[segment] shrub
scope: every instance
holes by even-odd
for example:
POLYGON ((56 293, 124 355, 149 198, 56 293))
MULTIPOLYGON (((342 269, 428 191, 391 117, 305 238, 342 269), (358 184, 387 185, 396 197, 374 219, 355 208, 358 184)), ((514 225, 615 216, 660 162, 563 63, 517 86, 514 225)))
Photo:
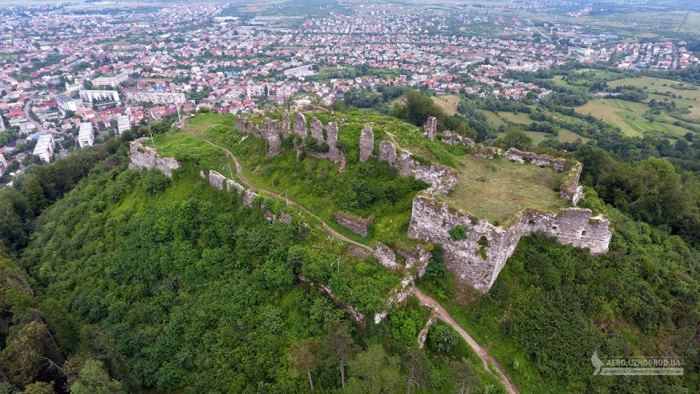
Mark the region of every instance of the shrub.
POLYGON ((142 182, 144 187, 148 194, 152 195, 164 190, 170 185, 170 179, 165 175, 156 169, 150 169, 142 173, 142 182))
POLYGON ((441 322, 437 322, 432 325, 429 331, 427 339, 429 349, 436 352, 446 353, 452 350, 459 341, 457 332, 449 326, 441 322))
POLYGON ((448 231, 448 232, 450 236, 453 241, 458 241, 463 240, 467 238, 466 230, 466 226, 464 225, 456 225, 456 226, 448 231))

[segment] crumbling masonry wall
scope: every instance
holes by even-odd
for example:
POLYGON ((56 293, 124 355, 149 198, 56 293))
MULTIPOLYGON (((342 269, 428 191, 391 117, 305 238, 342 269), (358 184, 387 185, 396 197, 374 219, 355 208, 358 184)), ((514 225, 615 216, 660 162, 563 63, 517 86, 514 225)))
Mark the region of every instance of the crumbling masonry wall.
POLYGON ((601 217, 591 217, 592 213, 589 209, 571 208, 562 209, 555 213, 542 213, 531 210, 520 211, 505 225, 497 227, 464 211, 456 210, 445 203, 439 202, 431 196, 421 195, 414 199, 411 219, 408 234, 410 239, 418 239, 441 244, 444 248, 444 260, 447 267, 463 280, 482 293, 490 289, 507 261, 512 255, 521 237, 528 236, 535 233, 544 233, 557 238, 563 244, 581 248, 588 248, 592 254, 607 253, 612 234, 609 222, 601 217), (462 224, 466 229, 466 239, 457 241, 453 240, 448 231, 462 224))
MULTIPOLYGON (((282 152, 282 138, 285 138, 292 134, 302 139, 306 138, 309 134, 306 117, 301 113, 294 113, 292 119, 290 119, 290 114, 285 111, 281 122, 277 120, 272 120, 265 116, 263 122, 263 129, 253 123, 253 121, 241 116, 237 116, 235 122, 235 127, 238 132, 250 134, 259 138, 264 138, 268 145, 268 156, 274 156, 282 152)), ((328 152, 306 152, 311 156, 321 158, 325 158, 337 163, 341 161, 342 155, 337 147, 338 137, 338 127, 336 122, 329 122, 326 126, 326 138, 324 138, 324 127, 321 121, 313 117, 310 124, 311 135, 317 142, 319 146, 327 144, 329 148, 328 152)), ((301 145, 297 144, 296 148, 299 153, 301 150, 301 145)))
POLYGON ((145 169, 155 168, 157 169, 170 178, 172 178, 172 171, 181 168, 180 164, 176 159, 159 155, 152 147, 143 147, 142 142, 147 140, 147 138, 140 138, 130 143, 130 158, 129 169, 145 169))

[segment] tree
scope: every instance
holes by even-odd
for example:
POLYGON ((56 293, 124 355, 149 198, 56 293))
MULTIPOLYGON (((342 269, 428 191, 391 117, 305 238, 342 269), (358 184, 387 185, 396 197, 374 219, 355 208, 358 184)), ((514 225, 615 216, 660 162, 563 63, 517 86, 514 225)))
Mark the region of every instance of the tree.
POLYGON ((53 388, 53 382, 49 383, 45 382, 37 382, 27 385, 25 389, 21 394, 54 394, 55 392, 53 388))
POLYGON ((49 346, 45 328, 44 325, 37 321, 32 321, 26 325, 13 337, 9 341, 7 346, 0 354, 0 370, 4 371, 12 382, 21 386, 26 386, 34 382, 46 364, 45 355, 49 346))
POLYGON ((459 360, 452 360, 450 364, 451 373, 455 383, 460 386, 459 394, 469 394, 470 389, 474 386, 478 385, 478 377, 475 370, 473 368, 464 358, 459 360))
POLYGON ((402 358, 402 366, 408 371, 407 382, 407 394, 411 394, 411 389, 413 385, 420 386, 427 384, 430 380, 430 373, 426 365, 423 360, 423 355, 420 350, 413 348, 409 348, 402 358))
POLYGON ((508 127, 506 130, 505 136, 501 138, 498 142, 501 147, 505 150, 512 148, 515 148, 521 150, 525 150, 529 149, 532 144, 532 139, 521 129, 513 127, 508 127))
POLYGON ((123 392, 121 382, 111 379, 102 362, 90 359, 86 361, 79 374, 78 380, 69 387, 72 394, 115 394, 123 392))
POLYGON ((348 362, 349 375, 348 386, 348 391, 355 393, 371 394, 376 393, 393 393, 396 387, 400 384, 401 378, 399 368, 399 361, 397 357, 387 355, 383 347, 379 343, 371 346, 365 351, 360 353, 353 359, 348 362))
POLYGON ((38 216, 41 211, 48 206, 48 201, 45 196, 38 178, 35 174, 29 174, 22 184, 22 193, 26 198, 35 216, 38 216))
POLYGON ((311 371, 317 367, 320 363, 316 355, 318 352, 318 344, 312 339, 305 340, 293 343, 290 349, 290 371, 295 374, 306 372, 308 377, 311 391, 314 391, 314 387, 312 378, 311 371))
POLYGON ((338 361, 341 374, 341 384, 344 389, 345 387, 345 362, 357 352, 357 348, 347 326, 338 321, 333 321, 330 328, 328 345, 332 353, 334 354, 338 361))

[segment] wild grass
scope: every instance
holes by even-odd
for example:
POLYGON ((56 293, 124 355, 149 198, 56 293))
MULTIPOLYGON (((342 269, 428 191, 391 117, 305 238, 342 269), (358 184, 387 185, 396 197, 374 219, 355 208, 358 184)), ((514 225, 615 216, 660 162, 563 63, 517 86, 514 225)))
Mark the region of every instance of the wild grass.
POLYGON ((457 159, 458 163, 457 168, 459 183, 444 199, 455 207, 463 209, 494 224, 502 223, 510 217, 522 209, 529 208, 547 211, 552 211, 568 206, 567 202, 559 198, 559 193, 554 191, 554 187, 560 184, 562 174, 550 168, 541 168, 532 164, 512 162, 504 158, 499 158, 491 160, 465 155, 457 159))

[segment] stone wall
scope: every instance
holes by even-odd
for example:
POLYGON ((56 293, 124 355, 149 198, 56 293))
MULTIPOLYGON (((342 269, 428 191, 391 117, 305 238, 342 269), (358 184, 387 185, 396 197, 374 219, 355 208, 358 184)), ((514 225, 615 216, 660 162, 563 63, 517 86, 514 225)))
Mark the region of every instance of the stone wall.
POLYGON ((290 115, 288 111, 285 110, 283 114, 282 127, 282 134, 284 138, 287 138, 291 133, 290 119, 290 115))
POLYGON ((460 135, 447 130, 442 133, 440 140, 445 143, 451 145, 463 145, 471 147, 475 147, 475 142, 471 139, 467 137, 464 137, 460 135))
POLYGON ((559 242, 579 248, 588 248, 593 255, 607 252, 612 235, 609 222, 601 217, 591 218, 591 210, 576 208, 561 209, 556 213, 541 213, 530 210, 519 212, 507 224, 497 227, 484 220, 473 217, 466 212, 457 210, 426 195, 414 197, 411 221, 408 233, 409 238, 418 239, 443 245, 445 264, 451 271, 482 293, 488 291, 495 281, 507 260, 511 256, 521 237, 541 232, 557 238, 559 242), (467 238, 459 241, 453 241, 448 232, 458 225, 465 225, 467 238))
POLYGON ((372 216, 366 219, 339 211, 334 213, 335 218, 337 223, 342 226, 361 236, 366 237, 368 233, 369 227, 373 221, 374 217, 372 216))
POLYGON ((390 270, 394 270, 400 267, 396 260, 396 256, 393 250, 389 247, 377 241, 375 250, 372 254, 377 260, 381 265, 390 270))
POLYGON ((409 151, 403 150, 401 155, 397 159, 400 176, 414 175, 416 179, 421 180, 431 185, 427 192, 431 194, 446 194, 458 183, 458 179, 452 170, 444 166, 432 164, 422 164, 415 160, 409 151))
POLYGON ((264 119, 264 127, 262 131, 262 136, 268 144, 268 156, 274 156, 278 154, 282 151, 282 141, 280 135, 281 134, 280 123, 278 120, 272 120, 266 117, 264 119))
POLYGON ((293 131, 295 135, 301 137, 303 140, 307 135, 307 126, 306 117, 301 113, 295 112, 293 116, 293 131))
MULTIPOLYGON (((210 170, 208 180, 210 185, 221 190, 226 186, 226 191, 230 193, 234 191, 241 196, 242 193, 242 205, 253 208, 253 202, 257 195, 253 191, 246 189, 241 185, 234 181, 213 170, 210 170)), ((267 220, 271 222, 275 220, 267 220)))
POLYGON ((379 160, 382 161, 387 162, 390 166, 395 167, 397 162, 397 158, 396 148, 394 144, 388 141, 380 141, 380 151, 379 160))
POLYGON ((429 319, 424 327, 419 333, 417 341, 418 341, 419 349, 423 349, 430 329, 433 324, 437 321, 438 317, 438 311, 437 307, 433 307, 431 311, 431 315, 429 319))
POLYGON ((170 178, 172 178, 172 171, 181 168, 181 164, 176 159, 159 155, 152 147, 143 147, 142 142, 148 140, 147 138, 140 138, 130 143, 130 160, 129 169, 145 169, 155 168, 157 169, 170 178))
POLYGON ((424 127, 424 134, 429 140, 434 141, 437 134, 437 120, 435 117, 431 116, 427 119, 427 121, 424 127))
POLYGON ((369 126, 365 126, 361 133, 359 145, 360 150, 359 157, 359 162, 366 162, 373 153, 374 149, 374 136, 373 129, 369 126))
POLYGON ((538 155, 532 152, 521 151, 515 148, 511 148, 505 153, 505 157, 510 160, 516 161, 520 163, 527 163, 539 166, 540 167, 552 167, 559 172, 564 172, 566 163, 565 159, 561 158, 553 158, 547 155, 538 155))
POLYGON ((328 286, 319 283, 313 282, 301 275, 298 275, 299 279, 303 282, 309 283, 311 286, 316 288, 320 291, 328 296, 333 302, 337 306, 343 309, 345 309, 348 314, 352 320, 363 325, 364 326, 365 315, 358 310, 354 306, 340 302, 328 286))

